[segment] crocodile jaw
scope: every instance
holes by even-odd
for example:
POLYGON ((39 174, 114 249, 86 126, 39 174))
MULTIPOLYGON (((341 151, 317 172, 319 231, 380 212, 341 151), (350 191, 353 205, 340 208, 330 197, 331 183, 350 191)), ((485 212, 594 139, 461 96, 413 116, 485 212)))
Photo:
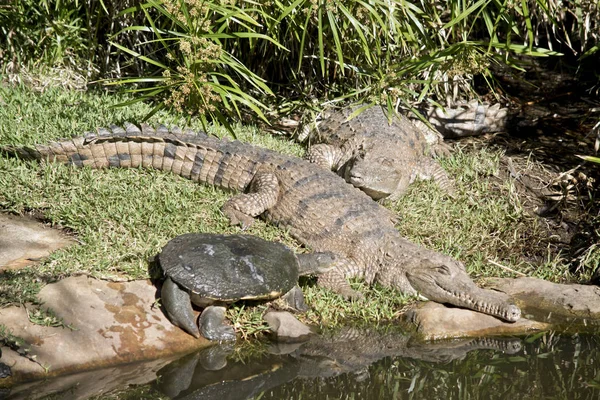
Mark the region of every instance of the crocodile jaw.
POLYGON ((470 309, 497 317, 509 322, 514 322, 521 318, 521 310, 515 305, 510 303, 508 296, 503 293, 479 288, 469 277, 460 263, 456 262, 435 263, 426 259, 419 267, 407 272, 407 277, 411 285, 424 296, 430 300, 442 303, 448 303, 456 306, 470 309))

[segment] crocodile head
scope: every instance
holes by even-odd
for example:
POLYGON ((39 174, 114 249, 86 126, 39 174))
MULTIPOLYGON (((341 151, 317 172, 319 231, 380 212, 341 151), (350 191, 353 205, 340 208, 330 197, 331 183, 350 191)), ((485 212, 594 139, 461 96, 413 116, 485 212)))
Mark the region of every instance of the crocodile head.
POLYGON ((379 200, 390 197, 398 197, 405 192, 411 182, 415 163, 408 162, 397 154, 397 151, 391 151, 389 146, 383 146, 372 141, 363 142, 360 149, 356 151, 353 158, 345 165, 344 174, 344 178, 347 182, 360 189, 375 200, 379 200))
POLYGON ((516 322, 521 316, 521 310, 515 305, 511 304, 507 295, 496 291, 479 288, 469 277, 462 263, 445 256, 433 259, 426 259, 406 273, 408 280, 415 289, 428 299, 442 303, 448 303, 456 306, 470 309, 498 317, 509 322, 516 322))

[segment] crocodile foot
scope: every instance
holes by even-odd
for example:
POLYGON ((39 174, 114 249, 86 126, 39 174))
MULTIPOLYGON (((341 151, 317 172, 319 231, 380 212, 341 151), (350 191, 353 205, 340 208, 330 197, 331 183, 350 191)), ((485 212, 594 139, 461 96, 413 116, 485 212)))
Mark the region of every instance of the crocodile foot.
POLYGON ((335 291, 345 298, 347 300, 353 301, 357 302, 365 299, 365 295, 355 290, 348 287, 349 288, 341 288, 335 291))
POLYGON ((231 225, 235 226, 236 225, 240 225, 243 231, 249 228, 254 224, 255 220, 254 218, 240 211, 226 205, 222 208, 222 211, 229 220, 231 225))

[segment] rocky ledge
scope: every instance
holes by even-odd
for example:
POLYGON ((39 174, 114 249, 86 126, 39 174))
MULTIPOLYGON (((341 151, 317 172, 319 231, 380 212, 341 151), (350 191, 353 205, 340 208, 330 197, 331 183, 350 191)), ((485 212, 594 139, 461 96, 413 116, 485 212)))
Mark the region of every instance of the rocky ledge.
MULTIPOLYGON (((16 382, 145 360, 160 359, 167 360, 173 356, 207 346, 210 342, 192 337, 170 323, 157 303, 157 289, 147 280, 124 282, 109 282, 85 276, 73 276, 44 287, 39 295, 44 308, 51 309, 64 325, 60 327, 39 326, 31 322, 27 306, 0 308, 0 322, 11 334, 23 339, 30 350, 25 354, 6 346, 1 348, 1 366, 0 387, 16 382)), ((421 336, 426 339, 528 334, 533 331, 553 329, 577 331, 596 329, 600 326, 600 288, 593 286, 556 284, 533 278, 498 279, 491 282, 491 288, 507 293, 523 310, 524 318, 515 323, 507 323, 493 317, 468 310, 453 308, 430 302, 416 304, 405 316, 415 324, 421 336)), ((0 226, 13 232, 22 241, 1 242, 0 276, 6 264, 22 266, 31 259, 42 257, 56 247, 50 246, 32 256, 26 250, 29 244, 40 251, 38 241, 26 238, 39 237, 36 229, 52 236, 47 228, 27 222, 22 225, 27 231, 17 234, 17 220, 4 218, 0 213, 0 226), (19 252, 5 250, 18 244, 22 248, 19 252)), ((282 325, 280 315, 271 315, 268 322, 273 327, 282 325)), ((310 332, 303 331, 296 336, 302 336, 310 332)))

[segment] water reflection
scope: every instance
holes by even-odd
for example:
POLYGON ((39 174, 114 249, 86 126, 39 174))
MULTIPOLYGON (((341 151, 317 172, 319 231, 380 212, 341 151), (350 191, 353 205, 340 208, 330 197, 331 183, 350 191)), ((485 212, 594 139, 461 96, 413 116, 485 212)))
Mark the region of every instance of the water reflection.
POLYGON ((600 336, 541 333, 522 338, 491 338, 422 342, 394 326, 381 329, 347 327, 334 332, 326 332, 302 344, 246 343, 240 346, 219 345, 185 356, 174 361, 160 360, 82 373, 46 381, 31 382, 9 389, 0 389, 0 399, 38 399, 45 398, 78 399, 198 399, 206 400, 265 399, 407 399, 600 399, 600 336))
MULTIPOLYGON (((514 385, 524 390, 522 394, 531 394, 533 388, 552 383, 555 378, 547 374, 545 360, 551 364, 558 361, 557 357, 567 355, 561 351, 564 344, 579 342, 579 346, 587 346, 579 338, 558 340, 558 336, 546 335, 524 341, 520 339, 470 339, 424 343, 394 328, 383 330, 352 328, 345 328, 340 331, 325 333, 303 344, 274 345, 250 357, 241 352, 233 352, 233 348, 218 346, 190 355, 167 366, 158 372, 159 378, 155 387, 170 398, 183 399, 249 399, 258 397, 264 399, 299 398, 305 399, 342 398, 378 399, 383 398, 503 398, 509 394, 518 398, 526 398, 510 388, 514 385)), ((592 373, 589 369, 600 370, 600 362, 595 358, 588 363, 588 373, 578 376, 577 381, 592 373)), ((581 389, 598 394, 597 390, 580 384, 581 389)), ((564 358, 560 363, 574 364, 564 358)), ((574 352, 570 357, 579 357, 574 352)))

